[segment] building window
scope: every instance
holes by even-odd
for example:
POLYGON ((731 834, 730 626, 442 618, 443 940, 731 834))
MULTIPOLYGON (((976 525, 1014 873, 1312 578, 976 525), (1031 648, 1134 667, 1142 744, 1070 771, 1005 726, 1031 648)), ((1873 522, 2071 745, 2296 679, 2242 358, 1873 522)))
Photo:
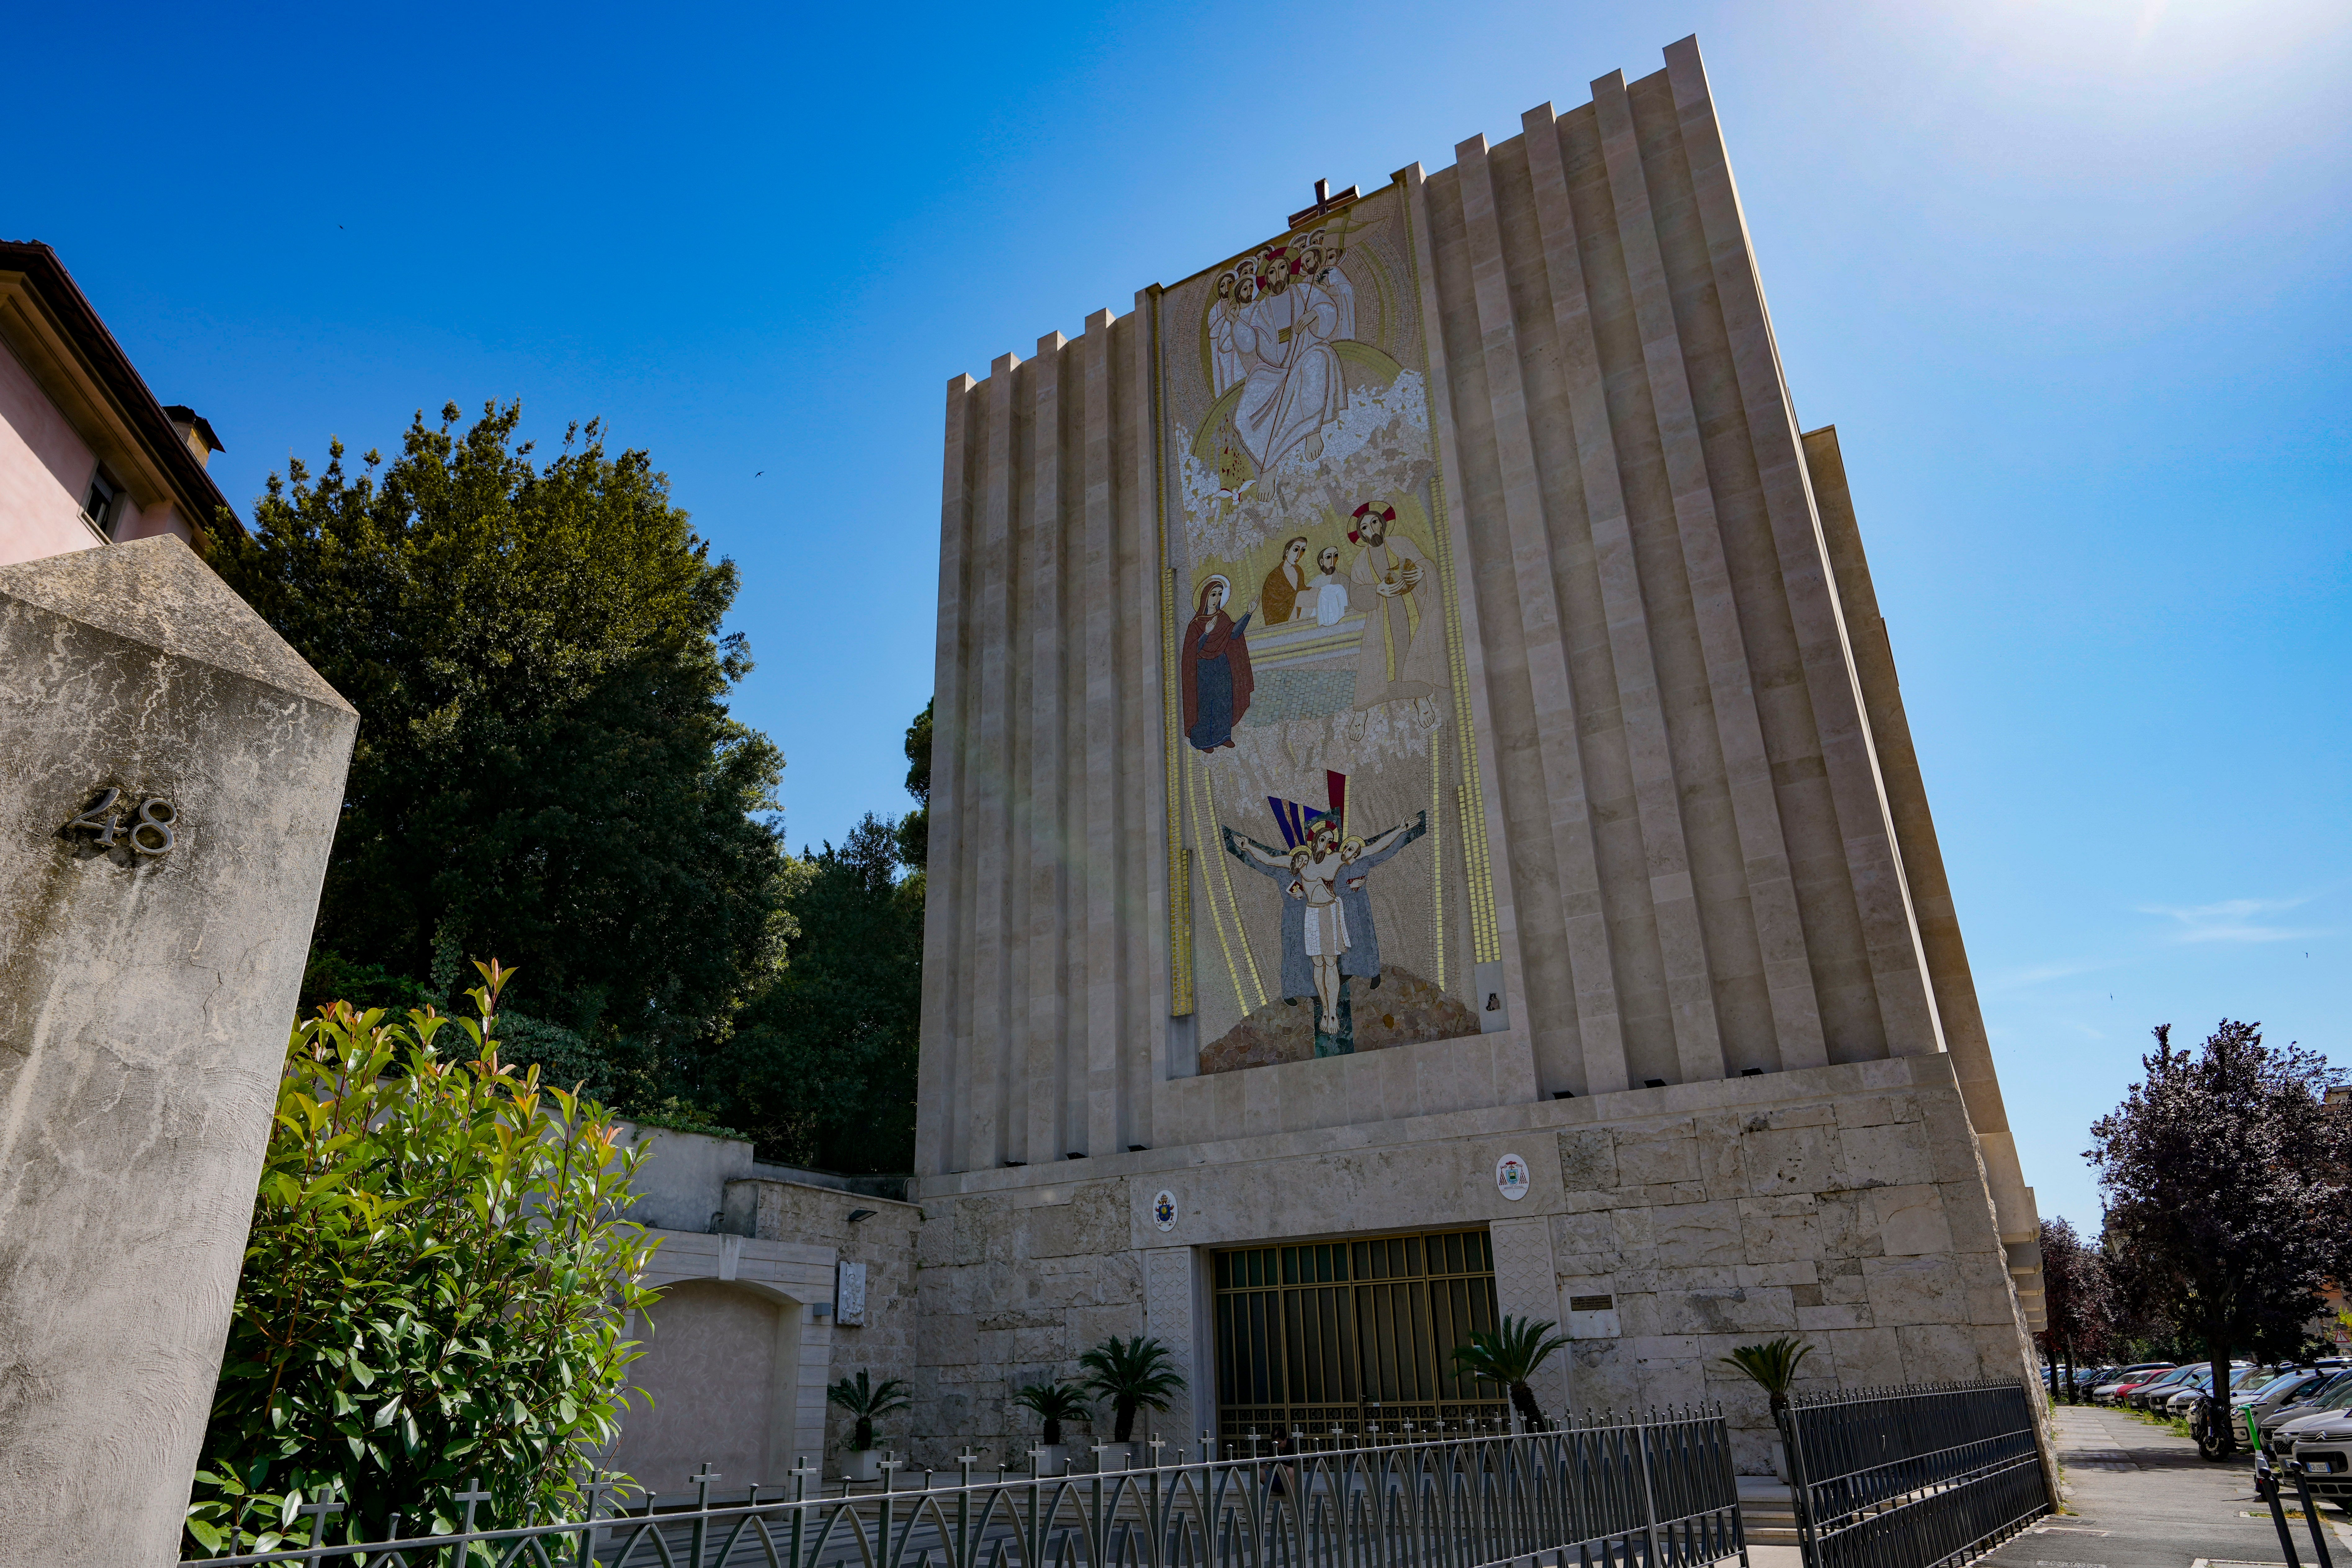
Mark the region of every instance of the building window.
POLYGON ((121 490, 110 480, 102 468, 93 473, 83 511, 89 523, 104 537, 111 539, 119 519, 121 490))
POLYGON ((1367 1435, 1395 1440, 1409 1421, 1415 1432, 1475 1430, 1508 1421, 1504 1391, 1454 1373, 1451 1351, 1476 1331, 1495 1329, 1498 1316, 1488 1233, 1479 1229, 1222 1251, 1213 1261, 1220 1432, 1232 1455, 1244 1454, 1254 1433, 1261 1444, 1298 1432, 1321 1444, 1338 1428, 1351 1441, 1367 1435))

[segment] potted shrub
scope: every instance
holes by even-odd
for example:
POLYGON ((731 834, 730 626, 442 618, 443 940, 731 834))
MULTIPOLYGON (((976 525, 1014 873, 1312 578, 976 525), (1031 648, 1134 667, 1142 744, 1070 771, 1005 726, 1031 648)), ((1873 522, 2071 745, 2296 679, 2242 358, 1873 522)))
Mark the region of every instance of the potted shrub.
POLYGON ((907 1384, 894 1377, 871 1385, 866 1369, 860 1369, 854 1379, 845 1377, 828 1387, 827 1401, 853 1416, 852 1431, 841 1447, 850 1456, 844 1473, 851 1480, 872 1481, 879 1479, 880 1453, 876 1447, 874 1423, 877 1417, 911 1408, 907 1384))
POLYGON ((1171 1352, 1161 1342, 1138 1334, 1128 1341, 1111 1336, 1078 1358, 1087 1374, 1082 1386, 1111 1403, 1114 1418, 1113 1442, 1098 1453, 1098 1468, 1123 1468, 1133 1456, 1132 1431, 1138 1411, 1147 1408, 1164 1414, 1171 1398, 1185 1387, 1184 1379, 1173 1370, 1171 1352))
POLYGON ((1458 1373, 1503 1385, 1525 1432, 1548 1430, 1530 1385, 1530 1378, 1550 1355, 1571 1342, 1555 1331, 1555 1322, 1505 1315, 1498 1330, 1474 1331, 1469 1342, 1452 1352, 1458 1373))
POLYGON ((1066 1420, 1091 1420, 1091 1410, 1078 1386, 1056 1381, 1024 1385, 1014 1394, 1012 1403, 1038 1415, 1042 1424, 1040 1447, 1033 1454, 1036 1475, 1045 1476, 1066 1472, 1067 1454, 1060 1424, 1066 1420))
POLYGON ((1814 1348, 1790 1335, 1764 1343, 1737 1348, 1720 1363, 1751 1380, 1766 1391, 1775 1430, 1772 1451, 1775 1476, 1786 1485, 1791 1480, 1783 1435, 1782 1418, 1790 1407, 1789 1393, 1802 1361, 1814 1348))

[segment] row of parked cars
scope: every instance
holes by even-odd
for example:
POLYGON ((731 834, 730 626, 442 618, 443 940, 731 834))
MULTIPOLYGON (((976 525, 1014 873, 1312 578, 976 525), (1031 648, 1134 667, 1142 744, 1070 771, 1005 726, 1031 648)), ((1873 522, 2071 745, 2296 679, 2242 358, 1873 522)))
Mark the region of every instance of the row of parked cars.
MULTIPOLYGON (((2299 1366, 2261 1366, 2232 1363, 2229 1407, 2232 1430, 2259 1435, 2259 1448, 2274 1463, 2299 1461, 2314 1496, 2352 1501, 2352 1359, 2334 1358, 2299 1366)), ((2182 1365, 2156 1363, 2091 1370, 2076 1374, 2075 1389, 2095 1402, 2177 1415, 2190 1415, 2211 1388, 2210 1363, 2182 1365)))

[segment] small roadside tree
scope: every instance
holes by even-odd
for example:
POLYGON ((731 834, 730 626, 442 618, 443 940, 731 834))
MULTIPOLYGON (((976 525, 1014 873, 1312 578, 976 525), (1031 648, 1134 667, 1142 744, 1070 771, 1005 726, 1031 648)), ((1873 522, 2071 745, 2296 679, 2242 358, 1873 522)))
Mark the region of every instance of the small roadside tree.
MULTIPOLYGON (((2130 1088, 2122 1105, 2094 1124, 2088 1157, 2098 1170, 2107 1203, 2106 1231, 2123 1293, 2166 1317, 2210 1360, 2213 1393, 2226 1413, 2231 1353, 2269 1342, 2315 1315, 2321 1285, 2352 1260, 2352 1122, 2327 1113, 2324 1091, 2345 1079, 2315 1052, 2265 1046, 2257 1025, 2224 1019, 2200 1049, 2170 1047, 2168 1025, 2154 1030, 2158 1048, 2142 1058, 2146 1080, 2130 1088)), ((2206 1423, 2209 1458, 2231 1452, 2235 1438, 2226 1419, 2206 1423)))
POLYGON ((2100 1353, 2114 1332, 2112 1293, 2101 1248, 2085 1244, 2071 1223, 2062 1216, 2042 1220, 2040 1243, 2046 1327, 2039 1336, 2052 1357, 2053 1393, 2074 1402, 2073 1379, 2078 1355, 2100 1353))
POLYGON ((293 1030, 217 1388, 185 1527, 202 1555, 268 1551, 292 1533, 300 1507, 331 1487, 347 1505, 336 1524, 345 1542, 381 1539, 394 1513, 429 1532, 454 1530, 462 1510, 453 1497, 478 1477, 499 1521, 556 1517, 579 1505, 578 1477, 617 1432, 637 1342, 622 1338, 624 1321, 656 1297, 638 1282, 655 1245, 625 1214, 644 1146, 622 1148, 603 1109, 501 1064, 493 1031, 498 994, 510 971, 482 964, 476 1017, 454 1020, 420 1008, 403 1025, 340 1002, 293 1030))

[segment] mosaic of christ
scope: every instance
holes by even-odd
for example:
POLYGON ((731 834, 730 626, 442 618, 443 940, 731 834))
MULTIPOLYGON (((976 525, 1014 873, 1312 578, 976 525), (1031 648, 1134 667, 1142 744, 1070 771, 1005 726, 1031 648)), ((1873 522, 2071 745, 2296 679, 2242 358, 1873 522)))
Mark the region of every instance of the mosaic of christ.
POLYGON ((1171 452, 1171 561, 1184 594, 1176 631, 1185 842, 1194 852, 1189 915, 1203 1072, 1475 1034, 1478 1021, 1462 996, 1470 962, 1468 880, 1458 797, 1464 722, 1452 674, 1457 628, 1438 544, 1421 323, 1400 196, 1392 189, 1343 208, 1162 295, 1164 437, 1171 452))

